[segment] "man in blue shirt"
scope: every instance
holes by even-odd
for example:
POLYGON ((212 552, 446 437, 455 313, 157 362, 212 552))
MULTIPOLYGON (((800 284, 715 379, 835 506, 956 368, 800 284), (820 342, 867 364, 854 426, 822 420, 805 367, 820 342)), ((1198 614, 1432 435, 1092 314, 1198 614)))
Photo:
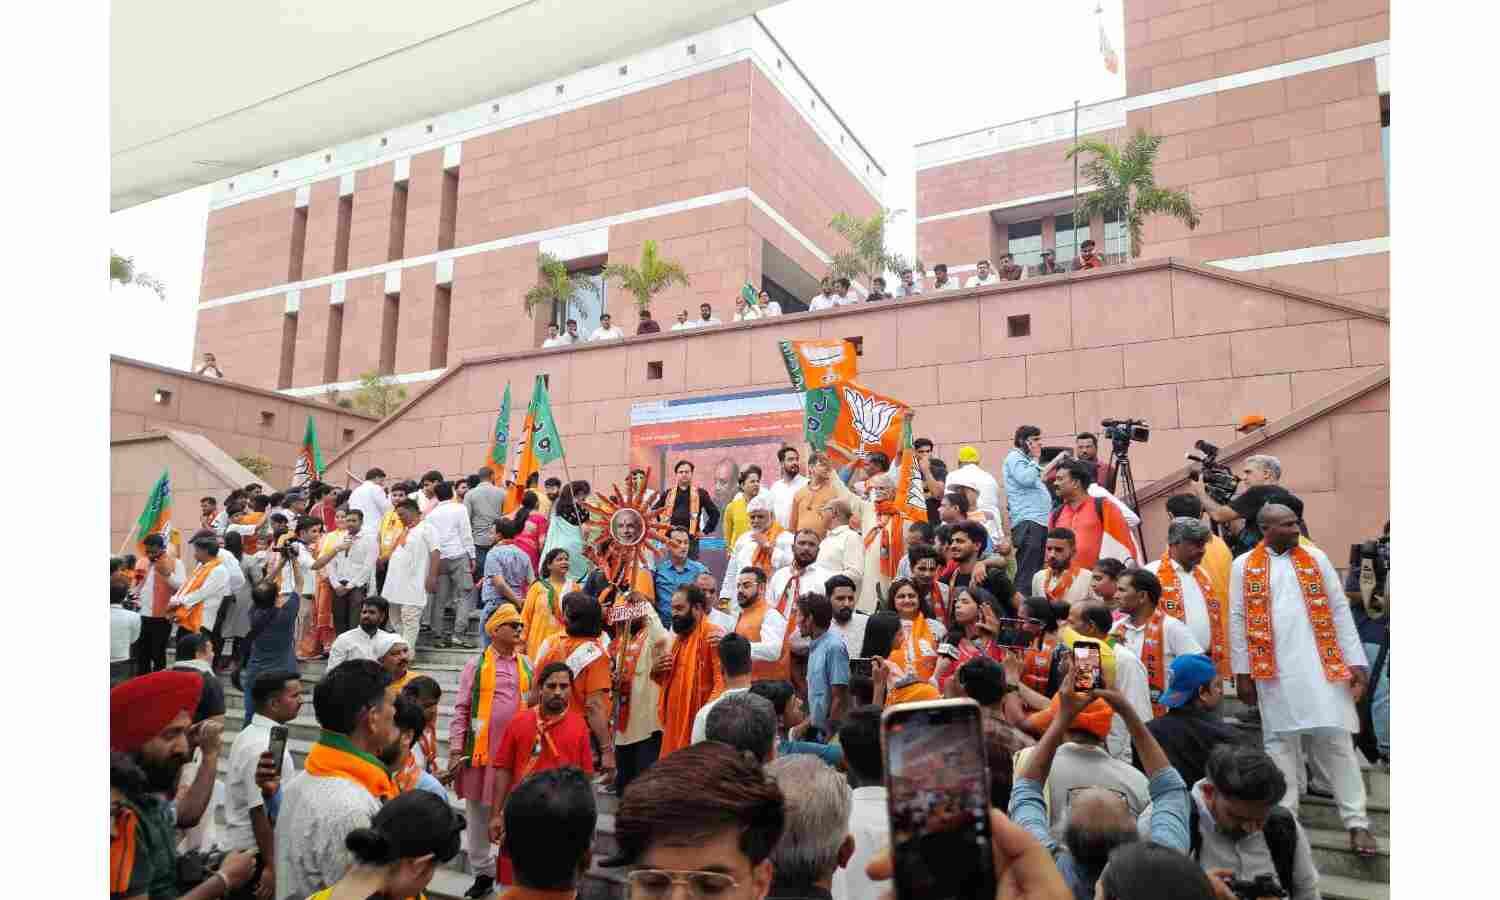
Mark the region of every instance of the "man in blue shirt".
POLYGON ((819 729, 824 736, 836 732, 849 706, 849 654, 842 636, 831 631, 833 613, 832 602, 822 593, 808 593, 797 600, 799 633, 809 640, 807 679, 808 712, 809 724, 819 729))
POLYGON ((663 626, 670 629, 672 620, 671 598, 678 590, 693 583, 699 575, 707 572, 707 568, 700 562, 688 558, 690 547, 690 537, 686 527, 672 526, 668 536, 668 556, 655 566, 653 573, 656 596, 656 607, 663 626))
POLYGON ((1015 549, 1017 569, 1014 583, 1029 591, 1033 575, 1043 567, 1048 521, 1052 506, 1052 497, 1047 484, 1054 468, 1066 457, 1062 453, 1044 468, 1038 463, 1042 447, 1041 430, 1035 425, 1022 425, 1016 429, 1013 448, 1007 454, 1003 467, 1003 480, 1011 528, 1012 545, 1015 549))
POLYGON ((1095 895, 1095 884, 1115 848, 1140 839, 1136 818, 1131 812, 1127 798, 1113 789, 1102 787, 1078 788, 1068 793, 1064 844, 1060 846, 1049 830, 1049 819, 1043 792, 1055 754, 1076 717, 1092 702, 1103 699, 1126 723, 1148 777, 1151 803, 1150 840, 1185 853, 1190 849, 1188 791, 1180 775, 1169 763, 1165 753, 1124 696, 1113 690, 1097 690, 1087 694, 1075 694, 1073 672, 1069 671, 1057 693, 1058 711, 1038 745, 1030 749, 1015 776, 1008 815, 1053 854, 1060 872, 1077 900, 1091 900, 1095 895))

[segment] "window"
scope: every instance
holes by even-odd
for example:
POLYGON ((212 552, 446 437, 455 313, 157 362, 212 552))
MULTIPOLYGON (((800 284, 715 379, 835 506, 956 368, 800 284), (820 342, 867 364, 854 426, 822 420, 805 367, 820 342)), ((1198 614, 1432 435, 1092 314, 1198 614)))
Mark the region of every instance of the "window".
POLYGON ((1055 240, 1056 260, 1059 266, 1067 267, 1077 255, 1077 246, 1089 238, 1089 226, 1085 224, 1075 229, 1074 225, 1073 214, 1069 212, 1055 216, 1055 240))
POLYGON ((1117 212, 1106 212, 1103 238, 1104 246, 1099 249, 1109 263, 1127 260, 1129 256, 1128 235, 1117 212))
POLYGON ((1015 263, 1022 266, 1034 266, 1040 264, 1042 247, 1041 232, 1041 219, 1008 224, 1008 251, 1013 255, 1015 263))
POLYGON ((1029 314, 1020 314, 1007 317, 1007 333, 1009 337, 1025 337, 1030 335, 1030 318, 1029 314))
POLYGON ((663 362, 659 361, 651 361, 647 363, 647 372, 646 376, 647 380, 663 380, 663 362))
POLYGON ((288 282, 296 282, 302 280, 305 253, 306 237, 306 230, 308 218, 308 208, 305 206, 294 209, 289 258, 288 282))
POLYGON ((1390 151, 1389 138, 1390 116, 1390 96, 1388 93, 1380 96, 1381 122, 1381 151, 1385 169, 1384 173, 1387 204, 1389 203, 1390 169, 1390 151))
MULTIPOLYGON (((554 321, 557 325, 560 333, 566 333, 566 320, 570 318, 578 321, 578 334, 582 340, 586 340, 598 326, 600 315, 610 310, 607 301, 608 292, 607 285, 602 275, 603 269, 602 265, 573 270, 573 274, 581 274, 587 276, 596 289, 597 293, 585 290, 578 293, 566 310, 554 308, 554 321)), ((616 326, 623 327, 620 322, 615 322, 616 326)))
POLYGON ((348 263, 352 216, 353 195, 340 196, 338 201, 337 212, 333 272, 343 272, 348 270, 348 263))
POLYGON ((262 410, 260 414, 260 424, 264 427, 270 427, 274 425, 276 416, 274 412, 262 410))
POLYGON ((455 168, 444 171, 440 207, 437 244, 438 251, 450 250, 454 246, 456 222, 456 208, 459 184, 459 170, 455 168))
POLYGON ((342 430, 343 444, 347 445, 354 442, 355 437, 355 431, 351 428, 346 428, 342 430))

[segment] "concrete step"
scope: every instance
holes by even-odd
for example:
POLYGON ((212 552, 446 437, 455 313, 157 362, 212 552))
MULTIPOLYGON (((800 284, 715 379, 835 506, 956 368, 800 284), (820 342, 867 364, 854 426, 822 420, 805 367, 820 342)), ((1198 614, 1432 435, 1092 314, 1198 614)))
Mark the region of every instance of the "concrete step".
POLYGON ((1325 874, 1320 874, 1319 891, 1324 900, 1390 900, 1390 884, 1325 874))
MULTIPOLYGON (((1330 830, 1343 830, 1343 824, 1334 800, 1313 795, 1304 795, 1300 799, 1298 816, 1304 828, 1316 828, 1330 830)), ((1390 810, 1388 806, 1367 801, 1367 813, 1370 819, 1370 830, 1377 835, 1390 835, 1390 810)))
POLYGON ((1306 832, 1317 869, 1322 877, 1333 876, 1354 880, 1390 884, 1390 836, 1376 835, 1380 849, 1378 855, 1369 859, 1359 857, 1350 850, 1348 832, 1341 830, 1306 828, 1306 832))

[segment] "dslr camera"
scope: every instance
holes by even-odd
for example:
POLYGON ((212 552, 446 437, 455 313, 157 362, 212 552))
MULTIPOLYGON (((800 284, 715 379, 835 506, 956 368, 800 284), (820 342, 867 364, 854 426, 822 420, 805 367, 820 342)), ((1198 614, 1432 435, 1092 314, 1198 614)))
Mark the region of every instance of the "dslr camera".
POLYGON ((1252 880, 1232 879, 1227 882, 1230 891, 1243 900, 1257 900, 1257 898, 1284 898, 1288 896, 1287 891, 1281 887, 1276 877, 1270 874, 1261 874, 1252 880))
POLYGON ((1201 472, 1188 476, 1193 480, 1201 480, 1209 497, 1221 505, 1228 504, 1238 490, 1240 480, 1229 467, 1216 461, 1221 448, 1202 440, 1197 440, 1194 445, 1201 455, 1196 455, 1190 451, 1184 455, 1186 459, 1200 464, 1201 472))
POLYGON ((1103 434, 1112 442, 1114 453, 1122 456, 1126 454, 1131 442, 1145 443, 1149 441, 1150 433, 1149 425, 1145 420, 1127 419, 1104 419, 1101 423, 1103 434))

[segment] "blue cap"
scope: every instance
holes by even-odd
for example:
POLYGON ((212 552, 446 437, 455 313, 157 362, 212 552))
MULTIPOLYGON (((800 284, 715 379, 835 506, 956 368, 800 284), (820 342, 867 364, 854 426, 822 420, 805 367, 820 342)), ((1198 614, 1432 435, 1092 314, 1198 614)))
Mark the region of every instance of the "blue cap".
POLYGON ((1202 654, 1189 654, 1176 657, 1169 668, 1168 689, 1161 695, 1159 702, 1166 708, 1178 708, 1190 702, 1200 690, 1218 677, 1217 671, 1210 657, 1202 654))

